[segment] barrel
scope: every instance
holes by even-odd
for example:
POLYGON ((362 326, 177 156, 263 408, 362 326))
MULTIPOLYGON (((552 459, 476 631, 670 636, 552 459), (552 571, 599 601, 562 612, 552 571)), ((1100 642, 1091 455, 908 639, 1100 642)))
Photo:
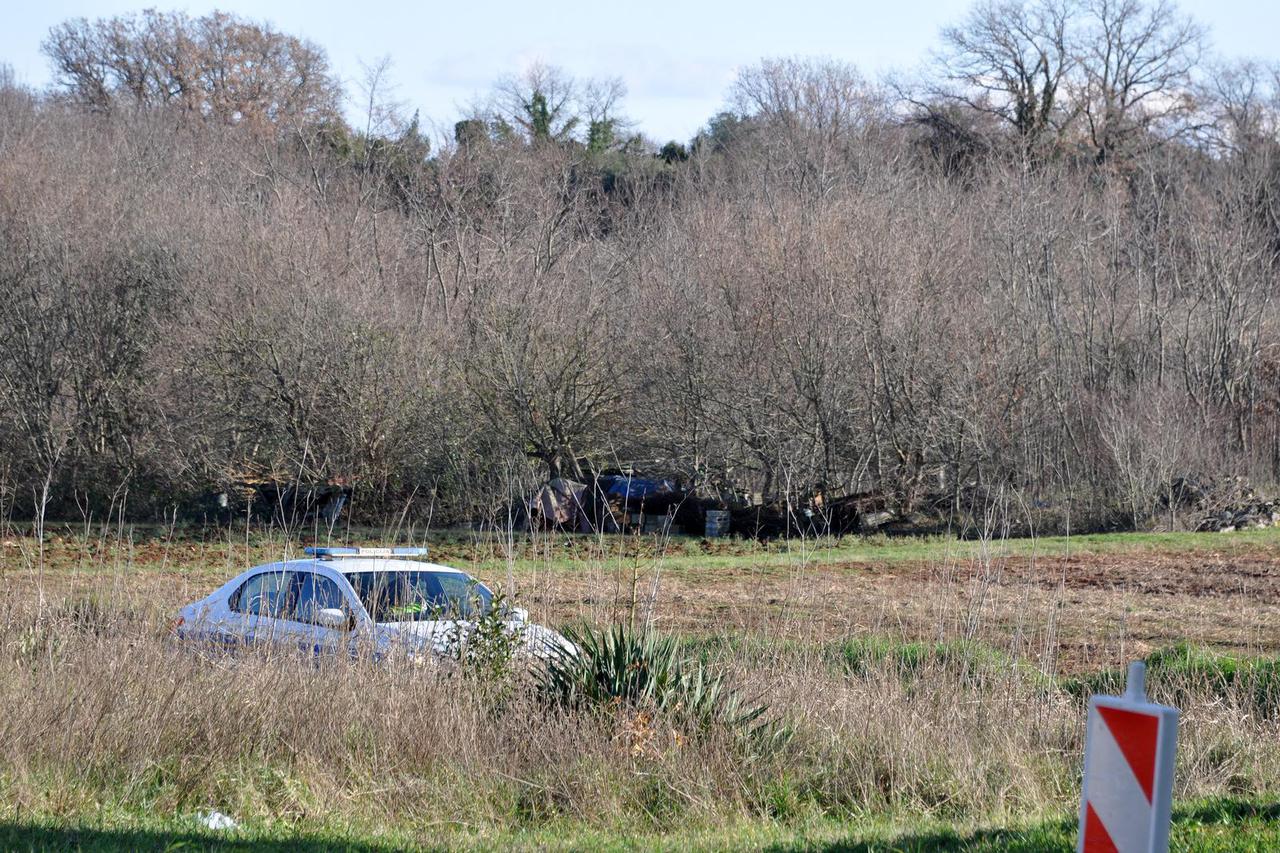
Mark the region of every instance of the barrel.
POLYGON ((727 510, 707 510, 705 522, 705 534, 706 538, 716 538, 724 536, 728 534, 730 529, 730 512, 727 510))

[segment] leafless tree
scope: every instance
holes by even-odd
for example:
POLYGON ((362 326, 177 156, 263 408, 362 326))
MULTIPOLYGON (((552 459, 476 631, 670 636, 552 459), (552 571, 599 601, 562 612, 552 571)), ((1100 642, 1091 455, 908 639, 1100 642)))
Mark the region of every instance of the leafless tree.
POLYGON ((767 60, 741 71, 731 90, 731 102, 740 115, 750 116, 766 132, 756 137, 766 150, 762 152, 764 163, 787 172, 791 180, 822 194, 853 169, 858 140, 881 129, 888 115, 886 97, 849 65, 832 60, 788 59, 767 60))
POLYGON ((937 89, 935 94, 945 101, 957 101, 976 111, 997 117, 1011 128, 1019 141, 1032 148, 1061 134, 1077 113, 1065 91, 1076 60, 1072 53, 1070 24, 1079 7, 1071 0, 985 0, 974 7, 962 24, 946 28, 942 34, 943 48, 938 57, 941 73, 949 86, 937 89))
POLYGON ((1084 7, 1089 21, 1081 34, 1077 53, 1083 76, 1079 98, 1086 120, 1088 135, 1098 163, 1110 161, 1120 151, 1148 146, 1151 134, 1190 114, 1192 106, 1190 95, 1192 75, 1204 51, 1204 33, 1199 25, 1179 12, 1169 0, 1091 0, 1084 7))
POLYGON ((107 110, 120 101, 142 106, 172 105, 195 117, 228 123, 246 123, 260 130, 296 123, 332 120, 339 115, 340 89, 330 73, 326 56, 314 45, 276 31, 268 25, 249 22, 220 11, 193 20, 181 13, 148 12, 94 21, 75 19, 54 27, 43 46, 63 88, 72 98, 97 110, 107 110))
POLYGON ((491 516, 526 483, 624 463, 678 478, 707 496, 765 499, 799 519, 836 496, 970 518, 1011 495, 1074 524, 1164 523, 1172 480, 1280 481, 1280 312, 1273 287, 1280 262, 1280 174, 1274 69, 1245 63, 1201 74, 1199 31, 1167 4, 1082 0, 1081 5, 983 4, 944 36, 942 77, 924 114, 838 61, 769 59, 740 73, 725 109, 687 151, 661 156, 627 141, 619 80, 579 81, 546 66, 509 80, 452 138, 433 146, 409 111, 391 102, 375 65, 361 121, 347 125, 318 50, 262 25, 158 13, 57 27, 47 44, 61 81, 44 95, 0 77, 0 460, 21 514, 117 507, 126 490, 132 514, 155 516, 264 477, 350 487, 365 519, 423 510, 446 522, 491 516))

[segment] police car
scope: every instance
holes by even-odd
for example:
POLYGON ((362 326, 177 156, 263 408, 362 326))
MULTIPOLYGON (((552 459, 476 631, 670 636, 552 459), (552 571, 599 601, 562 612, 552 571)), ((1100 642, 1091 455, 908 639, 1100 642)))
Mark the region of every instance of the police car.
MULTIPOLYGON (((317 654, 370 652, 378 660, 399 649, 416 662, 453 653, 482 616, 492 612, 495 597, 487 587, 463 571, 415 559, 426 555, 426 548, 315 548, 305 548, 306 559, 258 565, 235 577, 208 596, 181 609, 176 620, 176 635, 182 639, 232 647, 265 645, 300 649, 317 654)), ((504 607, 498 615, 508 633, 518 636, 517 652, 539 658, 574 648, 559 632, 528 622, 527 610, 504 607)))

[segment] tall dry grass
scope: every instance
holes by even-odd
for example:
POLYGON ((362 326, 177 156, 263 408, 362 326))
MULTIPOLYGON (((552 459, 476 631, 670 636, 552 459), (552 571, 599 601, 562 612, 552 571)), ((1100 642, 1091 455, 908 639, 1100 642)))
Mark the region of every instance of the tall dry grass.
MULTIPOLYGON (((137 593, 128 576, 104 566, 95 592, 35 592, 31 583, 9 597, 0 625, 0 811, 76 819, 108 808, 179 815, 213 807, 246 819, 394 824, 416 832, 488 832, 566 821, 663 829, 749 818, 781 819, 888 812, 974 820, 1072 809, 1078 794, 1084 697, 1026 657, 1014 637, 1004 650, 972 643, 972 611, 939 622, 937 644, 911 646, 895 640, 842 635, 806 620, 801 609, 775 633, 734 631, 692 641, 688 649, 748 696, 760 698, 789 729, 791 737, 770 748, 728 730, 692 738, 660 715, 564 710, 545 704, 524 680, 496 684, 404 666, 315 659, 286 653, 212 654, 174 644, 166 628, 172 603, 137 593)), ((1179 796, 1266 792, 1280 776, 1280 714, 1254 682, 1178 673, 1151 679, 1155 697, 1176 700, 1184 712, 1177 777, 1179 796)))

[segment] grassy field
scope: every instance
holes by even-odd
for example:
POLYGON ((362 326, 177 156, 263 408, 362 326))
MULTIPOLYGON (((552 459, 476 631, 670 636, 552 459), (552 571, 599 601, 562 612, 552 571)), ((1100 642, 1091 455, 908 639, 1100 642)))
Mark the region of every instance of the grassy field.
MULTIPOLYGON (((868 853, 875 851, 1074 851, 1076 824, 1072 817, 1032 824, 958 829, 945 823, 916 819, 907 828, 883 821, 817 821, 799 825, 751 824, 673 834, 636 834, 568 826, 548 830, 511 833, 499 836, 457 835, 432 843, 408 834, 359 832, 339 828, 304 832, 288 825, 265 825, 229 834, 201 830, 187 821, 125 820, 117 827, 107 824, 70 826, 52 822, 0 823, 0 846, 7 850, 131 851, 166 851, 192 849, 250 853, 282 851, 350 851, 354 853, 386 853, 411 847, 446 849, 521 847, 549 850, 764 850, 782 853, 813 851, 868 853)), ((1280 848, 1280 805, 1226 798, 1184 804, 1175 811, 1170 849, 1178 851, 1268 851, 1280 848)))
MULTIPOLYGON (((645 537, 542 536, 524 539, 466 534, 400 537, 400 541, 430 545, 434 559, 466 569, 496 587, 510 588, 539 620, 553 624, 642 620, 662 630, 695 635, 725 634, 811 641, 873 635, 908 641, 959 638, 983 641, 1020 659, 1030 657, 1051 673, 1094 671, 1183 642, 1248 654, 1280 654, 1280 529, 1256 529, 1229 533, 1116 534, 987 541, 929 538, 757 543, 645 537)), ((206 593, 248 565, 301 556, 299 539, 262 532, 84 529, 66 528, 48 533, 43 544, 15 534, 0 541, 0 578, 18 594, 90 599, 125 595, 140 607, 169 611, 206 593)), ((375 531, 363 531, 354 542, 390 541, 375 531)))
MULTIPOLYGON (((299 554, 298 538, 263 532, 51 527, 41 541, 17 529, 0 538, 0 576, 10 603, 0 622, 0 849, 396 849, 409 848, 920 850, 1072 849, 1085 699, 1092 690, 1116 690, 1126 660, 1147 657, 1152 694, 1183 709, 1174 836, 1175 849, 1266 850, 1280 846, 1280 597, 1280 530, 1222 534, 1137 534, 978 542, 935 539, 772 543, 641 538, 430 536, 434 556, 515 593, 539 621, 555 625, 632 623, 682 638, 685 654, 768 708, 789 737, 769 747, 729 730, 690 732, 665 714, 551 710, 519 682, 439 679, 392 667, 322 666, 277 656, 215 661, 174 650, 163 628, 174 610, 249 565, 299 554), (229 834, 201 829, 194 815, 212 808, 235 816, 241 828, 229 834)), ((363 531, 356 542, 383 540, 378 531, 363 531)))

